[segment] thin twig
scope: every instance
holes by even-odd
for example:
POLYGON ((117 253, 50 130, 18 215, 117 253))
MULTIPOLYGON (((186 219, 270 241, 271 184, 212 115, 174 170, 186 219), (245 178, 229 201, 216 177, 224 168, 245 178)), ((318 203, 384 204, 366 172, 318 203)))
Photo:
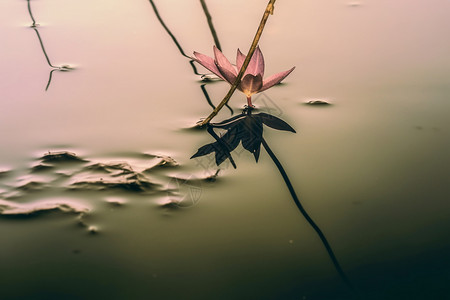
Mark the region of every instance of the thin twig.
POLYGON ((277 167, 284 180, 295 203, 299 210, 317 234, 322 242, 325 248, 337 271, 341 278, 351 290, 353 290, 353 286, 348 278, 342 269, 332 249, 325 236, 319 227, 312 219, 308 214, 300 202, 286 172, 280 162, 272 151, 267 143, 263 137, 262 139, 262 144, 265 149, 277 167))
POLYGON ((47 62, 50 67, 57 69, 59 67, 54 66, 50 61, 49 57, 46 51, 41 37, 38 30, 37 29, 33 27, 34 31, 35 31, 37 36, 42 50, 47 62))
MULTIPOLYGON (((186 55, 183 49, 179 43, 174 35, 167 26, 160 15, 158 10, 153 0, 149 0, 155 14, 161 25, 165 30, 172 40, 178 49, 181 55, 185 57, 190 59, 189 62, 193 70, 194 74, 199 75, 204 75, 199 73, 198 73, 197 69, 192 58, 186 55)), ((213 105, 207 92, 203 84, 201 87, 206 99, 209 105, 210 104, 215 110, 215 106, 213 105)), ((218 42, 218 38, 216 33, 211 23, 210 28, 213 35, 214 40, 218 42)), ((230 110, 231 114, 233 114, 233 110, 230 106, 226 104, 226 107, 230 110)), ((207 17, 212 18, 206 8, 206 10, 205 15, 207 12, 207 17)))
POLYGON ((221 47, 218 37, 215 30, 214 26, 212 22, 212 18, 208 10, 205 0, 200 0, 203 10, 207 19, 208 25, 210 29, 212 35, 216 46, 219 50, 222 50, 221 47))
POLYGON ((224 98, 208 117, 201 122, 198 123, 199 126, 203 126, 211 121, 225 105, 229 100, 233 94, 240 82, 242 78, 254 52, 258 44, 263 31, 265 25, 270 14, 273 14, 274 8, 274 4, 276 0, 270 0, 267 6, 263 16, 248 53, 234 83, 232 85, 230 89, 224 98))
POLYGON ((158 10, 156 6, 153 1, 154 0, 149 0, 149 1, 158 20, 167 33, 169 35, 181 54, 183 56, 191 60, 189 62, 193 70, 196 75, 203 75, 198 73, 197 69, 193 62, 192 58, 185 54, 185 53, 178 41, 171 31, 167 26, 160 15, 158 10))
POLYGON ((207 84, 203 84, 200 86, 203 93, 209 105, 214 109, 215 109, 215 107, 210 98, 209 95, 206 90, 205 85, 207 84))
POLYGON ((208 123, 207 130, 213 138, 220 144, 222 148, 226 149, 226 150, 229 154, 229 156, 228 157, 233 167, 236 169, 237 167, 235 163, 233 157, 232 159, 231 152, 232 150, 229 145, 220 138, 217 135, 214 131, 213 126, 212 126, 209 124, 208 123))
POLYGON ((27 3, 29 14, 31 18, 33 23, 32 23, 31 27, 36 27, 36 22, 32 13, 31 8, 30 0, 27 0, 27 3))
POLYGON ((53 72, 57 70, 58 69, 52 69, 49 73, 49 78, 46 86, 45 91, 47 91, 49 87, 52 80, 52 78, 53 72))

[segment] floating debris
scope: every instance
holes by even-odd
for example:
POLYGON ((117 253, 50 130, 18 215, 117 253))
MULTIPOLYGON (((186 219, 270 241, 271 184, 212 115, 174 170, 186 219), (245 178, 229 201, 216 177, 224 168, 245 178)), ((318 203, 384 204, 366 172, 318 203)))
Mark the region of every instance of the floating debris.
POLYGON ((54 167, 53 165, 45 164, 37 164, 31 168, 31 172, 33 173, 46 172, 50 170, 54 169, 54 167))
POLYGON ((44 212, 53 211, 57 211, 65 213, 84 213, 89 211, 90 209, 86 206, 78 202, 73 200, 63 199, 54 199, 52 200, 43 200, 35 202, 27 203, 18 203, 10 201, 4 200, 0 200, 0 215, 32 215, 44 212))
POLYGON ((96 226, 89 226, 87 229, 90 234, 97 234, 99 230, 96 226))
POLYGON ((319 99, 313 99, 315 100, 310 100, 306 102, 305 103, 305 104, 310 105, 315 105, 322 106, 331 105, 331 103, 325 100, 319 99))
POLYGON ((105 198, 105 201, 110 204, 116 206, 121 206, 128 202, 127 201, 127 200, 123 198, 117 197, 109 197, 105 198))
POLYGON ((80 158, 74 153, 66 151, 50 152, 49 150, 49 152, 41 157, 42 162, 46 163, 71 162, 85 162, 87 161, 81 158, 80 158))
POLYGON ((129 163, 120 162, 122 163, 98 163, 87 166, 79 173, 77 173, 69 188, 73 190, 93 190, 102 191, 110 189, 119 189, 127 191, 140 192, 148 192, 157 190, 160 185, 156 183, 150 182, 148 178, 142 173, 135 172, 129 163))
POLYGON ((218 81, 222 80, 222 79, 215 75, 211 74, 205 74, 201 76, 201 81, 203 82, 207 82, 218 81))
POLYGON ((155 166, 172 167, 178 167, 179 165, 172 157, 168 156, 156 156, 162 160, 155 166))
POLYGON ((64 72, 66 72, 71 71, 75 69, 75 67, 68 65, 62 65, 58 67, 58 70, 64 72))
POLYGON ((220 171, 222 170, 220 169, 216 169, 218 170, 214 173, 216 174, 213 174, 205 178, 204 181, 209 182, 214 182, 216 181, 220 171))
POLYGON ((363 4, 359 1, 350 1, 352 2, 348 2, 347 6, 354 7, 358 7, 362 5, 363 4))
POLYGON ((179 166, 179 165, 172 157, 168 156, 156 156, 159 160, 157 163, 150 167, 145 169, 143 172, 151 172, 155 169, 162 168, 174 168, 179 166))
POLYGON ((167 194, 166 201, 162 206, 175 208, 189 207, 197 203, 201 195, 201 182, 207 180, 213 182, 219 173, 214 174, 211 178, 196 178, 189 175, 176 177, 168 172, 180 166, 176 160, 167 155, 156 155, 139 152, 134 152, 111 156, 117 160, 111 162, 105 161, 108 156, 95 159, 80 157, 75 153, 64 150, 60 151, 51 151, 39 157, 38 161, 16 176, 17 171, 5 166, 0 166, 0 176, 11 177, 10 173, 15 175, 9 181, 0 185, 0 214, 4 216, 28 216, 52 211, 78 214, 76 221, 78 225, 88 232, 97 232, 96 228, 90 228, 91 224, 85 220, 91 210, 87 206, 75 200, 69 200, 73 197, 83 200, 85 196, 89 197, 88 206, 93 193, 97 193, 96 199, 99 199, 112 210, 116 207, 127 205, 133 195, 142 195, 167 194))
POLYGON ((153 183, 143 180, 105 180, 99 179, 101 180, 79 181, 72 184, 69 188, 73 190, 81 190, 104 191, 114 189, 118 189, 126 191, 139 192, 145 192, 154 191, 159 188, 159 184, 153 183))
POLYGON ((174 210, 179 209, 181 208, 179 204, 181 203, 179 202, 173 201, 169 201, 171 202, 168 202, 160 204, 160 208, 174 210))
POLYGON ((112 176, 118 176, 126 174, 132 174, 134 173, 133 169, 129 164, 124 162, 119 162, 121 163, 96 163, 85 167, 84 170, 86 171, 99 172, 107 174, 112 174, 112 176))
POLYGON ((46 183, 37 181, 30 181, 26 183, 17 187, 17 189, 26 192, 33 192, 42 190, 47 187, 46 183))
POLYGON ((0 167, 0 178, 6 176, 11 173, 11 169, 3 167, 0 167))

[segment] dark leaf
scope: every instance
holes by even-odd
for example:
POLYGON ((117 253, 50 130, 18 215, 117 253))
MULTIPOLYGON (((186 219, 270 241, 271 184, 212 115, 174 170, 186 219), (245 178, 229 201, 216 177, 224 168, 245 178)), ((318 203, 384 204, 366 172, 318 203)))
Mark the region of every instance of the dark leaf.
POLYGON ((242 144, 245 149, 253 153, 259 148, 262 139, 263 127, 261 122, 255 118, 248 116, 242 123, 242 128, 243 130, 241 140, 242 138, 242 144))
POLYGON ((192 156, 191 155, 191 159, 197 157, 206 155, 211 153, 215 151, 215 148, 214 143, 210 143, 210 144, 205 145, 199 148, 197 152, 192 156))
POLYGON ((237 168, 230 153, 238 146, 242 140, 242 147, 254 155, 256 161, 258 163, 263 135, 263 124, 277 130, 296 132, 291 126, 284 121, 274 116, 264 113, 252 114, 250 109, 239 115, 228 119, 218 123, 213 123, 209 124, 208 131, 216 140, 216 142, 202 146, 191 158, 202 156, 215 152, 215 161, 218 166, 228 158, 232 164, 234 168, 237 168), (214 130, 214 128, 219 128, 227 130, 223 136, 219 137, 214 130))
POLYGON ((240 130, 239 126, 235 126, 230 129, 220 138, 218 142, 222 142, 223 143, 225 147, 227 147, 230 152, 234 150, 238 145, 240 141, 241 137, 240 130))
POLYGON ((197 152, 190 159, 195 158, 201 156, 207 155, 213 152, 215 152, 215 160, 217 165, 219 165, 223 162, 229 157, 230 161, 234 168, 236 168, 236 166, 230 152, 227 147, 225 147, 223 143, 218 142, 214 142, 203 146, 199 148, 197 152))
POLYGON ((216 148, 216 154, 215 156, 216 164, 219 165, 223 162, 228 158, 232 156, 231 155, 230 152, 223 148, 220 144, 216 142, 214 144, 216 148))
POLYGON ((260 113, 256 115, 253 116, 261 119, 262 123, 263 123, 269 127, 270 127, 277 130, 291 131, 290 132, 296 133, 296 132, 289 124, 282 120, 272 115, 271 115, 264 113, 260 113))

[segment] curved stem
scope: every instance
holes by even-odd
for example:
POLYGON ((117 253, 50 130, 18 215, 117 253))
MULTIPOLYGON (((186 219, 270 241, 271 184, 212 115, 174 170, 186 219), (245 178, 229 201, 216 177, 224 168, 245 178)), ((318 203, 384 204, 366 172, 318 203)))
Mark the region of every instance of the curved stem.
POLYGON ((197 70, 193 62, 192 58, 185 54, 184 50, 183 49, 176 38, 171 31, 167 26, 160 15, 158 10, 153 0, 149 0, 149 4, 150 3, 155 14, 162 27, 164 28, 168 35, 169 35, 179 51, 181 55, 191 60, 189 62, 193 70, 196 75, 200 75, 197 70))
POLYGON ((205 98, 206 98, 207 101, 210 106, 214 109, 215 109, 215 107, 210 98, 209 95, 206 90, 205 85, 207 84, 203 84, 200 86, 205 98))
POLYGON ((52 65, 46 51, 41 37, 38 30, 35 28, 33 28, 36 33, 37 36, 42 50, 46 60, 49 66, 56 69, 57 67, 53 65, 52 65))
POLYGON ((58 69, 52 69, 49 73, 49 78, 46 86, 45 91, 47 91, 51 83, 53 72, 57 70, 58 69))
POLYGON ((344 272, 341 267, 332 249, 325 236, 319 227, 312 219, 308 214, 302 205, 290 181, 288 176, 280 162, 272 151, 267 143, 263 137, 262 139, 262 144, 265 149, 277 167, 284 180, 295 203, 299 210, 311 226, 315 231, 319 237, 327 252, 334 265, 336 270, 342 279, 346 284, 349 288, 353 289, 353 286, 344 272))
POLYGON ((200 0, 202 7, 203 10, 207 19, 208 25, 209 27, 214 40, 215 44, 218 49, 222 51, 220 43, 216 32, 214 26, 212 22, 212 17, 210 14, 206 4, 205 0, 200 0))
POLYGON ((234 83, 232 84, 230 89, 226 95, 216 108, 210 114, 207 118, 198 124, 198 126, 203 126, 210 122, 218 113, 229 100, 238 86, 247 68, 253 54, 258 44, 262 34, 264 28, 268 18, 270 14, 273 14, 274 9, 274 5, 276 0, 270 0, 268 4, 261 20, 258 28, 247 55, 239 72, 234 83))
POLYGON ((31 27, 35 27, 36 26, 36 22, 32 13, 31 8, 30 0, 27 0, 27 5, 30 17, 31 17, 33 23, 32 23, 31 27))

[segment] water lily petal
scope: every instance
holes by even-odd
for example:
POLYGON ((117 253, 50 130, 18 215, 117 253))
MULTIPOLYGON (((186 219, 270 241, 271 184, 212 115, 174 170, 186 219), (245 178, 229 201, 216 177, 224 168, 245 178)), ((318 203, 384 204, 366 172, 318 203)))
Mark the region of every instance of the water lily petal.
POLYGON ((243 63, 246 57, 246 55, 244 55, 238 48, 237 52, 236 65, 239 72, 242 67, 243 63))
POLYGON ((290 70, 278 73, 271 76, 267 78, 263 81, 263 85, 259 92, 263 91, 279 83, 292 72, 295 68, 296 67, 294 67, 290 69, 290 70))
POLYGON ((256 75, 260 74, 263 79, 264 75, 264 58, 262 53, 260 50, 259 45, 255 50, 248 66, 246 70, 245 74, 251 74, 256 76, 256 75))
POLYGON ((219 70, 225 79, 231 84, 233 84, 237 76, 236 70, 233 66, 223 54, 216 46, 213 47, 215 58, 215 62, 219 70))
POLYGON ((242 92, 243 92, 248 96, 249 96, 258 92, 259 92, 263 85, 263 82, 262 77, 259 73, 258 75, 246 74, 241 81, 239 88, 242 92))
POLYGON ((197 62, 210 71, 221 78, 222 79, 226 81, 225 77, 222 75, 214 61, 214 59, 210 57, 200 53, 196 52, 194 52, 194 57, 192 59, 197 62))

